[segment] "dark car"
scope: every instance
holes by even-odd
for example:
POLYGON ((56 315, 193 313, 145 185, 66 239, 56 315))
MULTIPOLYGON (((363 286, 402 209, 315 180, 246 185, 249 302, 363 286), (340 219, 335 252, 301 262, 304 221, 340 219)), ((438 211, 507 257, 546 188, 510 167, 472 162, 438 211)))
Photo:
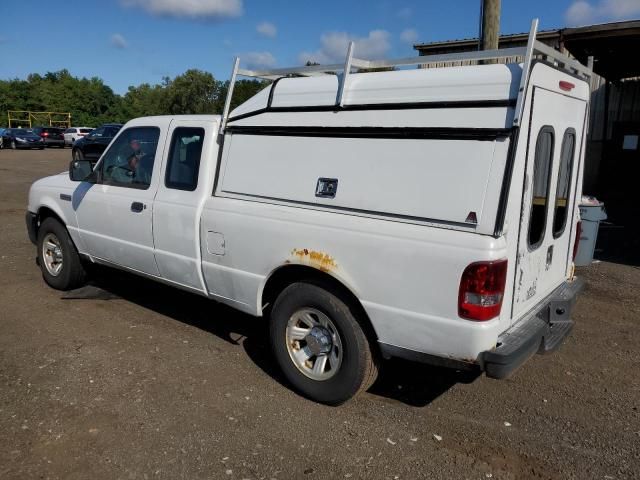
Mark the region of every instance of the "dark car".
POLYGON ((42 138, 46 146, 56 146, 64 149, 65 144, 64 139, 64 130, 60 128, 54 127, 34 127, 32 132, 38 135, 42 138))
POLYGON ((121 128, 123 124, 105 124, 97 128, 87 135, 81 138, 77 139, 73 145, 72 156, 73 160, 80 160, 85 159, 93 161, 97 161, 117 133, 121 128))
POLYGON ((40 136, 23 128, 7 128, 2 135, 2 141, 4 148, 10 148, 14 149, 19 148, 36 148, 43 149, 45 145, 44 142, 40 136))

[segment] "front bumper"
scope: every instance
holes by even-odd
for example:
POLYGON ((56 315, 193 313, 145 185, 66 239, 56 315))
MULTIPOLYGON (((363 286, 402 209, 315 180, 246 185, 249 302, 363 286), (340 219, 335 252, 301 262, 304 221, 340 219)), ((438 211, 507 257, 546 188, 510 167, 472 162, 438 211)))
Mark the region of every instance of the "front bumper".
POLYGON ((507 378, 533 355, 537 353, 548 353, 556 350, 568 335, 573 327, 573 322, 570 318, 571 311, 575 303, 577 295, 584 287, 584 280, 576 277, 573 281, 565 283, 559 287, 543 302, 541 307, 500 335, 496 348, 490 351, 483 352, 480 356, 480 365, 488 377, 499 379, 507 378))
POLYGON ((33 244, 37 244, 37 239, 38 221, 37 214, 27 211, 25 218, 26 220, 26 225, 29 239, 33 244))
POLYGON ((15 142, 16 148, 20 149, 24 149, 41 148, 45 146, 45 142, 15 142))

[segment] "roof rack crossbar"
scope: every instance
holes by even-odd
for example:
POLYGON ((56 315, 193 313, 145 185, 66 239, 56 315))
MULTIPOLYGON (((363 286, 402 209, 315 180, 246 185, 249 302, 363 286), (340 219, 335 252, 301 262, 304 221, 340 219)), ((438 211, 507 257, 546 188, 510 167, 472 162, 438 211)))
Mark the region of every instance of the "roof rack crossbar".
MULTIPOLYGON (((525 53, 525 47, 514 47, 501 49, 425 56, 409 57, 393 60, 368 60, 352 57, 349 67, 360 69, 375 69, 401 66, 424 65, 447 62, 484 60, 520 56, 525 53)), ((315 65, 267 70, 260 70, 238 69, 238 75, 269 79, 294 75, 308 75, 328 73, 344 70, 347 63, 342 64, 315 65)))
POLYGON ((403 58, 395 60, 381 60, 367 61, 366 68, 374 69, 399 66, 422 65, 426 65, 440 63, 464 61, 473 61, 495 59, 524 55, 525 47, 513 47, 503 49, 466 52, 436 55, 420 56, 403 58))
POLYGON ((577 61, 547 45, 539 41, 535 40, 533 49, 537 53, 543 54, 557 62, 563 64, 565 68, 574 70, 578 73, 590 78, 593 74, 591 69, 577 61))

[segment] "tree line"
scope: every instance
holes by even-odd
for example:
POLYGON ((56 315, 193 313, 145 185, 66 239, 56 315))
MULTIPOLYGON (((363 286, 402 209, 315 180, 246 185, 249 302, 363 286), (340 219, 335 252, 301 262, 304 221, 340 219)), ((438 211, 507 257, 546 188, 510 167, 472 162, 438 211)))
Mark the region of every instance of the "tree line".
MULTIPOLYGON (((98 77, 86 78, 73 77, 67 69, 43 74, 31 74, 25 79, 0 80, 0 126, 8 126, 7 111, 12 110, 71 112, 72 125, 95 127, 103 123, 113 122, 124 123, 129 120, 140 116, 174 114, 218 114, 222 112, 229 82, 216 80, 210 73, 195 69, 191 69, 174 78, 164 77, 161 84, 144 83, 137 86, 130 86, 124 95, 118 95, 98 77)), ((232 104, 233 108, 246 100, 265 87, 267 82, 252 80, 238 80, 235 87, 232 104)))

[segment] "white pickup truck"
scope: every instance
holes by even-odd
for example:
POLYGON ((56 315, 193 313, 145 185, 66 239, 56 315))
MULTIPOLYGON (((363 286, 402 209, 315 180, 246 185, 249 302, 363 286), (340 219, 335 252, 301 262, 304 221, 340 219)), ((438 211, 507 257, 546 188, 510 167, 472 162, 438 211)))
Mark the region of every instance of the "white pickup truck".
POLYGON ((572 255, 580 232, 576 198, 580 198, 591 69, 536 41, 533 27, 527 48, 378 62, 354 59, 351 47, 345 64, 259 72, 240 70, 235 63, 231 85, 238 74, 273 79, 273 83, 229 114, 229 98, 223 116, 169 116, 140 118, 127 122, 96 164, 74 159, 67 173, 41 179, 31 186, 26 223, 46 282, 55 289, 72 289, 84 284, 86 262, 113 266, 208 297, 269 321, 272 350, 286 377, 299 392, 319 402, 339 405, 374 382, 380 360, 392 356, 484 372, 492 378, 504 378, 535 353, 555 350, 571 330, 570 312, 582 282, 573 275, 572 255), (523 63, 404 69, 404 65, 502 58, 523 57, 523 63), (353 72, 353 70, 395 66, 394 71, 353 72))

